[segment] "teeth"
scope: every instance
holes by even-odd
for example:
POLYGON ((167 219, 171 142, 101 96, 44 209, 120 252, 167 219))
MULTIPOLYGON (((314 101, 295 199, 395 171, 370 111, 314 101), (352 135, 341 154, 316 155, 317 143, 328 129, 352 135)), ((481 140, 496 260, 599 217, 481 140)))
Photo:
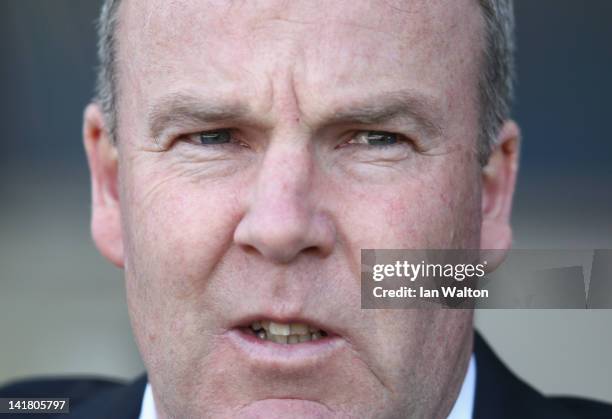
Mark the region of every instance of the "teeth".
POLYGON ((272 322, 270 322, 269 329, 270 333, 274 335, 289 336, 291 333, 291 329, 289 324, 280 324, 272 322))
POLYGON ((293 344, 307 342, 313 340, 317 340, 328 335, 325 332, 303 323, 280 324, 268 321, 256 321, 251 324, 251 328, 259 339, 266 340, 281 344, 293 344))
POLYGON ((283 336, 273 334, 269 336, 269 340, 274 341, 272 342, 283 344, 287 344, 288 340, 288 338, 287 336, 283 336))
POLYGON ((291 334, 294 335, 306 335, 309 333, 309 329, 308 325, 300 323, 292 323, 291 325, 290 323, 291 334))

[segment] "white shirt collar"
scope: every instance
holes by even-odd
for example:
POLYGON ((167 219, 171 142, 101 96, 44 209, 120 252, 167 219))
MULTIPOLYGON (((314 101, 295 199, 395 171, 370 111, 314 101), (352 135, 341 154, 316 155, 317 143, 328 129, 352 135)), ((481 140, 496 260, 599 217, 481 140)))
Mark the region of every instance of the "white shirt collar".
POLYGON ((142 402, 140 414, 138 419, 157 419, 157 415, 154 402, 153 395, 150 383, 147 382, 142 402))
MULTIPOLYGON (((465 377, 458 397, 447 419, 471 419, 473 416, 473 412, 476 384, 476 365, 475 356, 472 354, 469 364, 468 370, 465 377)), ((147 383, 144 394, 139 419, 157 419, 153 395, 150 384, 147 383)))
POLYGON ((474 354, 472 354, 466 375, 463 382, 459 395, 447 419, 471 419, 473 416, 474 404, 476 388, 476 360, 474 354))

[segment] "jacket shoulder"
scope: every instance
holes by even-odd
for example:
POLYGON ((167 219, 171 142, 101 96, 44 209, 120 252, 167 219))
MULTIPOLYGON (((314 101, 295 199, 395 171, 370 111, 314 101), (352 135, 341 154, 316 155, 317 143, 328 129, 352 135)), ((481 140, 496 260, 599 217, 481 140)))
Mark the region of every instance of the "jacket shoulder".
POLYGON ((591 419, 607 419, 612 418, 612 405, 597 401, 586 399, 570 397, 553 397, 550 399, 563 406, 568 410, 572 412, 577 417, 591 419))
POLYGON ((85 399, 102 391, 118 387, 124 385, 120 382, 106 379, 82 377, 75 378, 50 378, 28 379, 11 382, 0 388, 0 397, 68 397, 75 401, 85 399))
POLYGON ((479 334, 475 334, 474 348, 476 356, 477 371, 475 405, 475 419, 595 419, 612 418, 612 406, 604 403, 579 398, 565 397, 547 397, 530 386, 511 372, 502 362, 479 334))

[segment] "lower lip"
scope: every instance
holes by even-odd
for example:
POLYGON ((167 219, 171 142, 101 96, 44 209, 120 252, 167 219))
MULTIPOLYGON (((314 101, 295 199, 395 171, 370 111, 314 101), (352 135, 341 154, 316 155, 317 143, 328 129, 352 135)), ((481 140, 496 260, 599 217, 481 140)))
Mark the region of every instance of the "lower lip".
POLYGON ((248 357, 262 366, 269 364, 275 367, 279 367, 285 364, 288 366, 296 366, 300 364, 311 364, 321 362, 330 357, 336 352, 342 349, 346 342, 338 336, 327 336, 317 340, 292 344, 281 344, 265 340, 236 328, 228 331, 226 335, 231 343, 248 357))

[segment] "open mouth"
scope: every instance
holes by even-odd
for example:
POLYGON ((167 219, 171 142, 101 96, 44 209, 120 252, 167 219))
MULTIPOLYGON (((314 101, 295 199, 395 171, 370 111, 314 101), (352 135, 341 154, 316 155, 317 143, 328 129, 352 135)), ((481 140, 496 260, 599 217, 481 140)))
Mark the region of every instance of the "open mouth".
POLYGON ((320 323, 303 318, 272 319, 259 315, 241 320, 224 335, 230 344, 241 352, 240 362, 251 362, 253 367, 263 371, 270 368, 277 372, 286 369, 286 371, 308 371, 314 366, 320 366, 329 361, 346 346, 346 340, 336 331, 324 326, 320 323))
POLYGON ((241 328, 243 332, 257 336, 259 339, 274 342, 280 344, 296 344, 314 341, 322 339, 328 336, 327 332, 311 325, 304 323, 279 323, 263 320, 253 322, 248 326, 241 328))

